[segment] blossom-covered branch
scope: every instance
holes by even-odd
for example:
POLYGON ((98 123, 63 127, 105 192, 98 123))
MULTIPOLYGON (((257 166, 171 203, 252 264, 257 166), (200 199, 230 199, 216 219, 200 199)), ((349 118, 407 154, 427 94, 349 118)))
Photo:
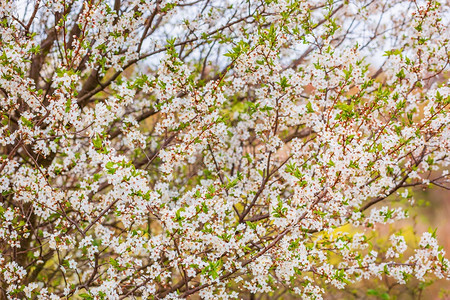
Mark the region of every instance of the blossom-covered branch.
POLYGON ((391 236, 384 250, 378 252, 368 244, 369 236, 378 226, 408 218, 407 207, 414 205, 414 187, 449 189, 450 137, 449 114, 449 2, 426 1, 240 0, 6 0, 0 2, 0 298, 22 299, 27 298, 142 299, 176 299, 197 295, 203 299, 242 298, 250 294, 276 295, 278 289, 302 298, 321 299, 327 286, 341 289, 366 279, 387 276, 402 284, 411 279, 449 278, 449 262, 434 233, 424 232, 416 248, 408 252, 408 244, 400 232, 391 236), (406 199, 395 206, 387 199, 406 199))

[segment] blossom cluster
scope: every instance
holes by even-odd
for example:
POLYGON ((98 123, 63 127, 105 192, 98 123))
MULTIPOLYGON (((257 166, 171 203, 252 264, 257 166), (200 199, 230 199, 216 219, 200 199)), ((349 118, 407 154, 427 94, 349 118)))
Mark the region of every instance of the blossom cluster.
POLYGON ((432 278, 450 278, 450 264, 434 233, 424 232, 417 245, 410 245, 400 232, 391 235, 384 247, 373 248, 368 239, 383 224, 392 224, 409 217, 408 208, 414 205, 415 189, 431 187, 449 189, 450 144, 449 23, 450 4, 436 1, 378 0, 333 1, 323 0, 202 0, 198 1, 144 0, 0 0, 0 298, 58 299, 76 297, 86 299, 183 299, 195 294, 203 299, 237 299, 253 293, 277 297, 280 290, 305 299, 321 299, 329 287, 343 289, 367 279, 388 277, 403 285, 413 278, 423 281, 432 278))

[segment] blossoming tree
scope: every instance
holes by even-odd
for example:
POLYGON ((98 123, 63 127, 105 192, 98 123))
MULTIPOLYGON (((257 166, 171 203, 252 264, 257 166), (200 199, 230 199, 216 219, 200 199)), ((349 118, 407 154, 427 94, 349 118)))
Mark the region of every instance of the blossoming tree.
POLYGON ((431 278, 449 278, 449 263, 434 234, 425 232, 416 248, 410 251, 403 235, 393 234, 382 251, 368 241, 370 234, 381 225, 409 217, 406 209, 414 203, 414 186, 449 189, 450 135, 449 119, 450 87, 445 77, 449 62, 449 1, 421 0, 70 0, 4 0, 0 2, 0 298, 8 298, 163 299, 187 298, 192 295, 207 299, 252 297, 256 294, 277 297, 281 291, 304 298, 322 298, 326 287, 345 288, 365 279, 389 277, 400 283, 431 278))

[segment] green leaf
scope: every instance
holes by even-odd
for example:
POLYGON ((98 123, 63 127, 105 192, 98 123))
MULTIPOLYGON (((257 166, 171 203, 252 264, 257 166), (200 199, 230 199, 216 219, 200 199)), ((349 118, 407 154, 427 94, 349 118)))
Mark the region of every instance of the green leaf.
POLYGON ((66 103, 65 113, 66 112, 67 114, 70 110, 71 104, 72 102, 70 98, 69 98, 66 103))
POLYGON ((80 294, 79 293, 79 297, 81 297, 83 299, 89 300, 93 300, 94 299, 91 295, 84 293, 80 294))
POLYGON ((101 136, 97 134, 95 139, 92 140, 94 146, 98 151, 98 149, 102 149, 102 141, 101 136))
POLYGON ((314 111, 312 107, 311 101, 310 103, 309 101, 306 105, 307 111, 309 113, 313 113, 314 111))
POLYGON ((113 267, 117 269, 118 268, 120 267, 118 262, 114 258, 110 258, 109 261, 109 262, 113 267))
POLYGON ((397 77, 400 79, 404 79, 406 77, 404 69, 400 69, 402 70, 400 72, 396 74, 396 78, 397 77))
POLYGON ((22 116, 20 119, 23 123, 26 126, 30 128, 33 128, 34 127, 34 123, 31 121, 22 116))
POLYGON ((390 298, 389 294, 388 293, 385 293, 381 294, 381 299, 385 300, 389 300, 390 298))

